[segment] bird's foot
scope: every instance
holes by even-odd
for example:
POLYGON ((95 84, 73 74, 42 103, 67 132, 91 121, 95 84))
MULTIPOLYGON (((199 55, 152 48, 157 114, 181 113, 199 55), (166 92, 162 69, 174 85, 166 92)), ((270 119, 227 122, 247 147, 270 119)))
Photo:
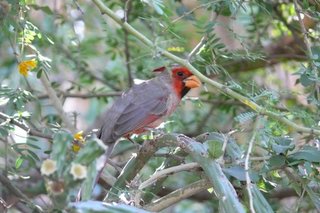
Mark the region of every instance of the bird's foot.
POLYGON ((165 129, 155 128, 146 128, 144 129, 151 132, 151 134, 160 135, 166 134, 167 133, 163 130, 165 129))
POLYGON ((141 146, 141 145, 133 140, 129 137, 127 137, 125 138, 131 142, 131 143, 135 145, 137 150, 140 150, 141 146))

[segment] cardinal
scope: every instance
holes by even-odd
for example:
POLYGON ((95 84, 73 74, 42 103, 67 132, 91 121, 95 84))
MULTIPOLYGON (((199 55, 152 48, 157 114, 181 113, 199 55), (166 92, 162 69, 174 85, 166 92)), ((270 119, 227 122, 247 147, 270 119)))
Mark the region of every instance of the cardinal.
POLYGON ((200 80, 189 71, 186 67, 178 66, 174 66, 169 70, 165 67, 161 67, 154 70, 154 72, 158 73, 156 77, 134 86, 119 97, 100 119, 100 127, 97 133, 97 137, 103 141, 108 147, 106 155, 108 160, 115 143, 119 138, 124 137, 128 138, 133 134, 139 134, 151 129, 158 127, 170 114, 172 114, 180 102, 183 96, 187 94, 190 89, 198 87, 201 85, 200 80))

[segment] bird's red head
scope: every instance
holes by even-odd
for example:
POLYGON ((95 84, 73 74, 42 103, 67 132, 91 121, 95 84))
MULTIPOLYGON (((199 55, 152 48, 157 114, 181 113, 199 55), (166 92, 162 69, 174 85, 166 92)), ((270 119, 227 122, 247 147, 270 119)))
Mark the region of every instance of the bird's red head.
POLYGON ((172 84, 174 89, 179 96, 182 97, 192 88, 195 88, 201 86, 201 82, 197 77, 193 75, 189 69, 185 67, 174 67, 172 70, 172 84))

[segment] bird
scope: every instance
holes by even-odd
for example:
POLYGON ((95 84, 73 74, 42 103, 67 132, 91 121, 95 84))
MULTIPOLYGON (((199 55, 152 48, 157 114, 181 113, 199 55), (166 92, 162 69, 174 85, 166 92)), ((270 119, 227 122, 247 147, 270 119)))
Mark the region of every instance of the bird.
POLYGON ((181 100, 190 90, 201 86, 201 81, 187 68, 183 66, 172 65, 168 68, 164 66, 154 69, 153 72, 157 75, 154 78, 147 80, 140 84, 135 84, 121 95, 102 116, 100 116, 93 126, 88 129, 97 129, 95 134, 107 147, 107 149, 101 160, 104 162, 97 175, 96 183, 108 162, 116 168, 118 167, 109 158, 117 141, 122 137, 130 139, 131 134, 140 134, 149 130, 157 127, 169 116, 175 111, 181 100))
POLYGON ((140 134, 149 130, 157 127, 169 116, 174 112, 181 100, 192 88, 196 88, 201 86, 201 82, 188 68, 181 66, 173 66, 169 69, 163 66, 153 70, 153 72, 157 73, 157 76, 140 84, 134 85, 120 96, 104 114, 100 122, 100 127, 96 135, 104 144, 108 145, 108 149, 109 155, 112 150, 115 143, 119 138, 124 137, 129 138, 133 134, 140 134))
POLYGON ((191 89, 199 87, 202 85, 200 80, 187 68, 182 66, 173 65, 169 67, 160 67, 153 70, 156 75, 154 78, 147 80, 140 84, 136 84, 122 94, 111 106, 89 129, 96 129, 95 135, 107 146, 105 153, 102 157, 104 163, 97 176, 97 181, 108 162, 116 168, 118 167, 109 158, 117 141, 122 137, 124 137, 130 140, 130 136, 134 134, 140 134, 149 130, 157 127, 168 117, 175 111, 181 100, 191 89))

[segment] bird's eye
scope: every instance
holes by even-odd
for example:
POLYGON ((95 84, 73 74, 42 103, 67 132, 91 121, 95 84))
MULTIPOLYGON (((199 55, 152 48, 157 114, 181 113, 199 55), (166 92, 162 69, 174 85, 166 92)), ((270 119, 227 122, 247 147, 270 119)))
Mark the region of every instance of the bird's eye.
POLYGON ((179 76, 183 76, 185 74, 182 72, 177 72, 178 77, 179 76))

